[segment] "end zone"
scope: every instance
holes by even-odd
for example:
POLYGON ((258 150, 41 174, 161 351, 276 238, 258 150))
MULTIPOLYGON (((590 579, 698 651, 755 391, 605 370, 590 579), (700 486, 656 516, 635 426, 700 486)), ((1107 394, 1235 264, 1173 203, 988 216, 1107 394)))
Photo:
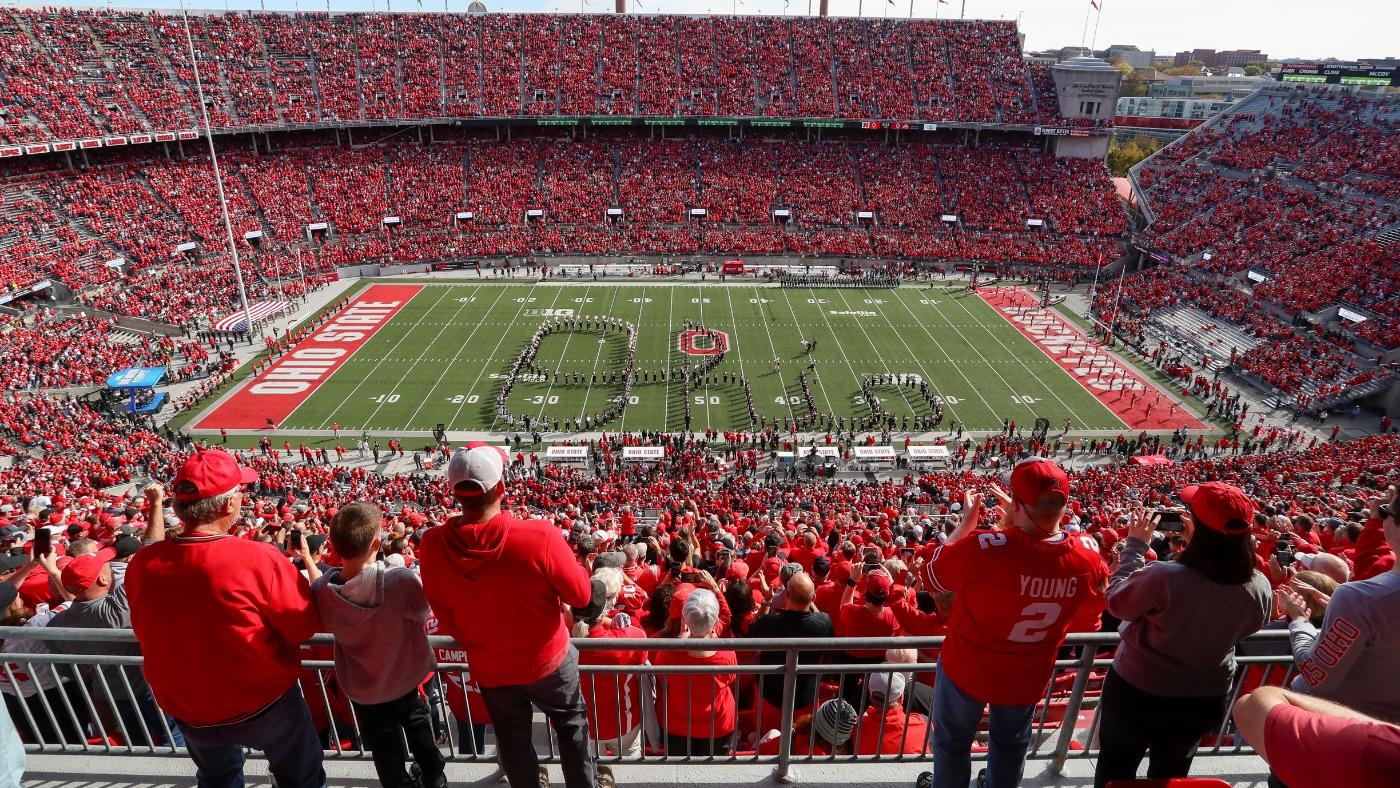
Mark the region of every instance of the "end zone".
POLYGON ((1039 308, 1039 300, 1024 290, 1017 288, 979 288, 978 295, 1130 428, 1134 430, 1209 430, 1208 426, 1200 420, 1173 395, 1148 382, 1138 371, 1109 353, 1097 339, 1088 336, 1054 310, 1039 308))
POLYGON ((423 288, 419 285, 375 284, 362 291, 330 319, 260 373, 250 378, 203 415, 192 427, 199 430, 253 430, 266 428, 269 418, 276 425, 280 425, 366 343, 386 323, 423 288))

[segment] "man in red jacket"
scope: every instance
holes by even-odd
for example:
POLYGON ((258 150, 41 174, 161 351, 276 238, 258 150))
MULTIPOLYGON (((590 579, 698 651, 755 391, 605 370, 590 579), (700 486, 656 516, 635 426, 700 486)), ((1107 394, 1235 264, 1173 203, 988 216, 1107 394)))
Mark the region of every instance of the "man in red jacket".
POLYGON ((475 441, 454 453, 447 468, 447 482, 463 513, 424 533, 421 546, 421 573, 425 592, 443 633, 452 636, 466 651, 473 678, 478 682, 498 739, 498 760, 512 788, 539 788, 541 773, 531 739, 532 703, 545 713, 558 736, 564 777, 568 788, 593 788, 597 782, 575 649, 569 643, 565 606, 586 607, 591 601, 591 583, 557 528, 546 521, 517 519, 501 509, 507 456, 499 447, 475 441))
POLYGON ((279 788, 322 788, 325 784, 321 746, 298 684, 300 644, 318 630, 319 620, 307 581, 275 547, 229 535, 243 508, 243 485, 256 481, 258 475, 218 448, 196 453, 179 468, 173 484, 174 507, 184 531, 165 540, 160 505, 152 505, 145 546, 132 557, 125 580, 132 625, 145 658, 144 673, 159 705, 178 721, 202 788, 242 787, 245 746, 263 751, 279 788))

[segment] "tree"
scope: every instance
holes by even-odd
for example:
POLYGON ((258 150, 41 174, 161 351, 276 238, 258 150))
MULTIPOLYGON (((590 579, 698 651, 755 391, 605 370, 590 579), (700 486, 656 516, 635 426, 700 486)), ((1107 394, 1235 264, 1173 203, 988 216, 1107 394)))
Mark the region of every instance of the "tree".
POLYGON ((1146 88, 1142 79, 1137 73, 1133 66, 1121 59, 1115 59, 1110 63, 1123 74, 1123 79, 1120 85, 1120 97, 1146 96, 1146 88))
POLYGON ((1246 76, 1259 76, 1264 73, 1264 69, 1260 66, 1256 64, 1248 64, 1244 66, 1244 72, 1246 76))
POLYGON ((1154 153, 1162 146, 1157 139, 1143 135, 1138 135, 1120 144, 1116 143, 1109 150, 1107 160, 1108 166, 1113 175, 1119 177, 1125 177, 1130 168, 1154 153))
POLYGON ((1198 76, 1204 73, 1204 62, 1194 60, 1183 66, 1166 69, 1164 73, 1173 76, 1198 76))

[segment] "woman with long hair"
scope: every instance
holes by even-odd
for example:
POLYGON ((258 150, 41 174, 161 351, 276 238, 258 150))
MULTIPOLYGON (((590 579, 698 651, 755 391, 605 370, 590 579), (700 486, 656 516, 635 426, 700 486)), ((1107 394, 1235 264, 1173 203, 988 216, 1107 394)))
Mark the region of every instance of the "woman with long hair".
POLYGON ((1202 735, 1215 728, 1224 717, 1236 666, 1235 645, 1267 623, 1272 607, 1272 591, 1266 577, 1257 570, 1251 528, 1256 507, 1242 490, 1216 481, 1181 489, 1180 497, 1190 511, 1165 513, 1138 509, 1128 531, 1126 542, 1107 594, 1107 610, 1120 619, 1121 642, 1103 688, 1099 709, 1101 751, 1095 774, 1095 788, 1101 788, 1112 780, 1133 778, 1145 754, 1149 754, 1148 778, 1186 777, 1202 735), (1144 556, 1157 530, 1179 518, 1186 545, 1176 559, 1144 565, 1144 556))

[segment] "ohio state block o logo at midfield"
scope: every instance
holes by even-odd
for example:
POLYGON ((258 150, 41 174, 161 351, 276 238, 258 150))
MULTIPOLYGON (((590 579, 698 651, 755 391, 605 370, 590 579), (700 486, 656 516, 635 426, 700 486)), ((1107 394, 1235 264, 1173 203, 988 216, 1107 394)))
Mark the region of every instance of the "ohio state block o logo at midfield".
POLYGON ((714 331, 686 330, 679 333, 679 349, 682 353, 701 356, 716 355, 727 351, 729 342, 726 332, 714 331))

